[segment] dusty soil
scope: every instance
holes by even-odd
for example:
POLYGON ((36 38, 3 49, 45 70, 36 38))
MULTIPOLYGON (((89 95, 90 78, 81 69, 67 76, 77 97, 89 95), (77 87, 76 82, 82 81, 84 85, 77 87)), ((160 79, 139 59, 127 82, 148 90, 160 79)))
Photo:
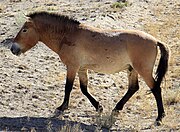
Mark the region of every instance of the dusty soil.
POLYGON ((128 0, 128 7, 118 8, 111 8, 115 1, 95 0, 87 0, 89 1, 80 0, 68 1, 64 0, 60 1, 46 0, 0 0, 0 60, 0 130, 11 131, 67 131, 70 129, 74 131, 162 131, 180 131, 180 66, 180 4, 179 0, 128 0), (23 14, 36 11, 41 11, 43 10, 56 12, 73 17, 83 23, 100 28, 107 29, 135 29, 144 31, 149 33, 166 43, 171 51, 171 57, 169 71, 166 77, 166 81, 162 85, 163 98, 165 106, 166 115, 161 126, 157 127, 153 124, 157 115, 157 111, 155 101, 152 94, 146 94, 149 89, 140 77, 140 89, 125 106, 121 113, 116 117, 112 127, 109 130, 107 129, 108 123, 102 123, 106 120, 109 120, 111 111, 127 90, 127 80, 126 71, 111 75, 102 74, 89 71, 89 90, 94 97, 103 105, 104 109, 103 115, 100 116, 91 105, 85 96, 80 92, 78 78, 76 78, 71 97, 69 109, 62 114, 59 118, 51 118, 55 110, 62 102, 64 94, 64 89, 66 73, 66 67, 61 62, 57 55, 41 43, 20 57, 13 56, 9 49, 10 46, 9 39, 16 35, 24 21, 23 14), (99 127, 104 126, 104 128, 99 127))

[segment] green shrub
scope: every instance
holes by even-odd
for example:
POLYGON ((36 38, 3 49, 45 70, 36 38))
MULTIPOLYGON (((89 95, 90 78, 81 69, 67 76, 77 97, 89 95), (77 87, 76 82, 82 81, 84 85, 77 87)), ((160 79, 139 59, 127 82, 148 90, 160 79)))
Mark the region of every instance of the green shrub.
POLYGON ((128 6, 128 2, 127 1, 125 2, 116 2, 111 5, 111 8, 120 8, 127 7, 128 6))

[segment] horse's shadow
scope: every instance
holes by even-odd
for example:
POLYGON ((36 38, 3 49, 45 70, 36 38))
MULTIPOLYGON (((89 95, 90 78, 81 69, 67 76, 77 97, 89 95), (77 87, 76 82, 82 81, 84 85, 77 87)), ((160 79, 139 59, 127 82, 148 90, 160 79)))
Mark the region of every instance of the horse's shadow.
MULTIPOLYGON (((63 131, 65 132, 71 130, 69 131, 74 131, 93 132, 98 130, 97 126, 93 125, 88 125, 83 123, 75 122, 76 121, 61 120, 57 118, 53 118, 35 117, 13 117, 15 118, 7 117, 1 117, 0 120, 0 131, 41 131, 45 132, 48 131, 52 132, 63 131)), ((109 130, 104 128, 101 128, 101 131, 106 132, 110 131, 109 130)))
MULTIPOLYGON (((54 132, 59 131, 65 131, 72 130, 93 132, 97 130, 97 127, 94 125, 87 125, 83 123, 75 122, 73 121, 61 120, 57 118, 53 118, 35 117, 13 117, 15 118, 7 117, 1 117, 0 120, 0 131, 34 131, 32 130, 39 131, 50 131, 54 132)), ((103 128, 102 130, 105 132, 109 130, 103 128)))

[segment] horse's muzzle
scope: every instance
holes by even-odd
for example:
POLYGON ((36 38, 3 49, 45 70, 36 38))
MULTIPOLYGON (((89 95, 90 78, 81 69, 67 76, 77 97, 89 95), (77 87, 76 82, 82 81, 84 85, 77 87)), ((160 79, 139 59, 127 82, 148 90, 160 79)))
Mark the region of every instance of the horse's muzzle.
POLYGON ((18 56, 19 55, 21 54, 21 50, 19 44, 17 43, 12 43, 14 44, 10 47, 12 48, 10 49, 13 54, 18 56))

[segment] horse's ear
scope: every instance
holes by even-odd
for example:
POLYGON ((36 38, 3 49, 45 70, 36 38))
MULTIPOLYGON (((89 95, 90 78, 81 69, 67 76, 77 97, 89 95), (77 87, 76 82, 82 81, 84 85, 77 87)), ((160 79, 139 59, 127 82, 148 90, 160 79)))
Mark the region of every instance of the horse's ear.
POLYGON ((28 21, 32 19, 27 15, 28 14, 22 13, 24 14, 24 18, 28 21))
POLYGON ((32 21, 32 18, 31 17, 27 17, 27 21, 32 21))
POLYGON ((27 15, 24 15, 26 19, 27 22, 32 22, 32 18, 27 15))
POLYGON ((35 25, 33 19, 31 17, 27 17, 26 19, 26 23, 27 25, 35 27, 35 25))
POLYGON ((25 17, 27 21, 31 21, 33 19, 31 18, 30 17, 26 15, 25 17))

